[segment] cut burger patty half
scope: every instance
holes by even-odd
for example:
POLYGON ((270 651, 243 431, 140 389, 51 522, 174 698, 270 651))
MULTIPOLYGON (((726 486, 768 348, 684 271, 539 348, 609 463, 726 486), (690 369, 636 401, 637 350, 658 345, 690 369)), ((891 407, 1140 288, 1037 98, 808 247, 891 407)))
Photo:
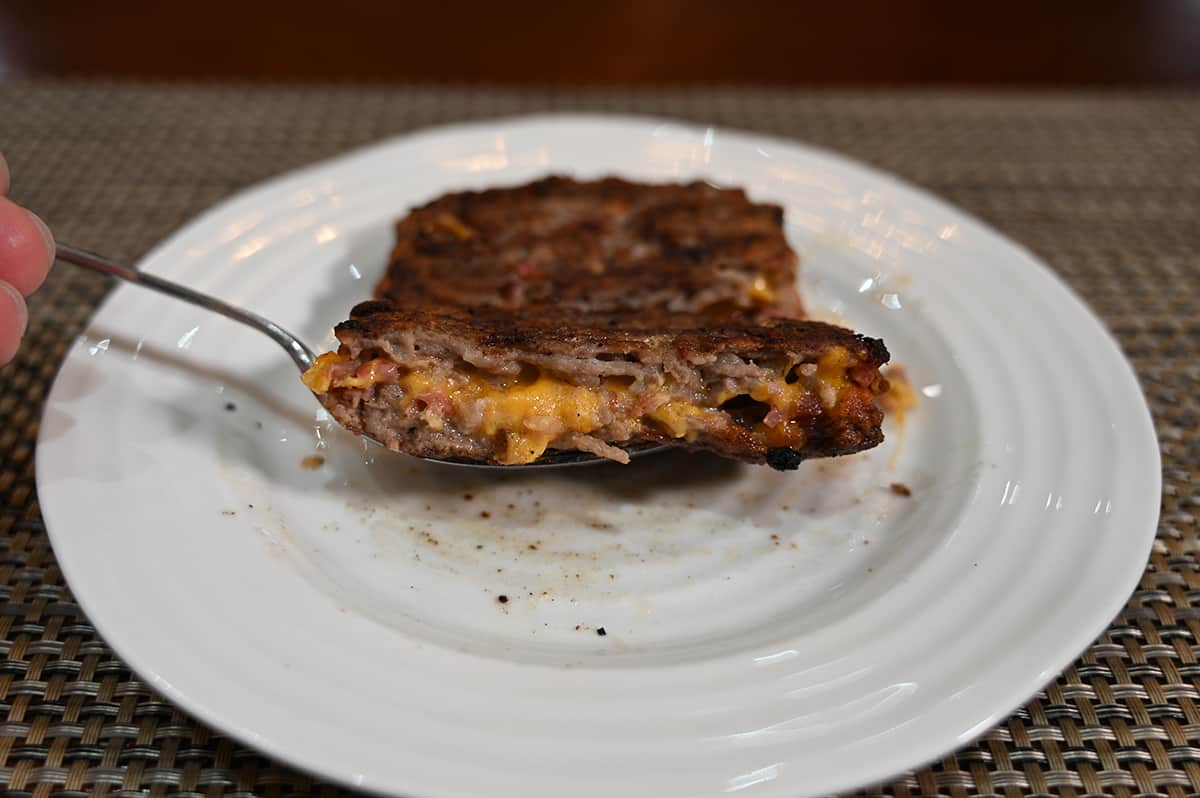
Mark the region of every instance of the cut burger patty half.
POLYGON ((750 201, 742 189, 716 187, 700 181, 687 184, 641 184, 615 178, 587 181, 551 176, 523 186, 447 194, 414 210, 396 224, 396 240, 386 273, 374 296, 398 305, 451 305, 518 310, 545 306, 593 312, 688 312, 722 318, 779 316, 798 317, 802 311, 796 285, 797 257, 784 236, 782 207, 750 201))
POLYGON ((632 314, 571 312, 546 309, 523 318, 493 308, 403 307, 376 301, 360 304, 336 330, 339 351, 323 354, 303 378, 341 425, 372 436, 393 450, 420 456, 508 464, 532 463, 548 449, 577 449, 624 462, 629 456, 616 445, 642 441, 667 442, 781 469, 794 469, 804 459, 853 453, 880 444, 882 414, 874 399, 888 388, 878 368, 889 360, 884 343, 831 325, 787 319, 716 324, 702 314, 660 313, 641 321, 632 314))

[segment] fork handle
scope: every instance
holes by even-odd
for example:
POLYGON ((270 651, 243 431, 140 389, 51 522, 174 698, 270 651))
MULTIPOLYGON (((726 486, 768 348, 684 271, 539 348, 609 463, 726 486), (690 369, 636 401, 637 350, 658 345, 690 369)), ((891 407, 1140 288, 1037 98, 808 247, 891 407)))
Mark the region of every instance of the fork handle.
POLYGON ((142 272, 82 249, 58 243, 55 258, 150 289, 214 312, 250 327, 268 336, 285 350, 302 373, 314 364, 315 354, 292 333, 263 317, 210 296, 149 273, 142 272))

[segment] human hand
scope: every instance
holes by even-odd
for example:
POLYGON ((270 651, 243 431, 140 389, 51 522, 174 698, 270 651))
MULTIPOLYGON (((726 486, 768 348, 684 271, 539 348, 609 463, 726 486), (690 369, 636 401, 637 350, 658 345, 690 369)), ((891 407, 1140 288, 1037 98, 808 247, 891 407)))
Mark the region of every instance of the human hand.
POLYGON ((16 354, 28 320, 27 308, 24 298, 37 289, 46 277, 52 263, 55 246, 52 235, 48 228, 37 216, 11 201, 5 196, 9 185, 9 174, 6 162, 0 153, 0 365, 8 363, 16 354))

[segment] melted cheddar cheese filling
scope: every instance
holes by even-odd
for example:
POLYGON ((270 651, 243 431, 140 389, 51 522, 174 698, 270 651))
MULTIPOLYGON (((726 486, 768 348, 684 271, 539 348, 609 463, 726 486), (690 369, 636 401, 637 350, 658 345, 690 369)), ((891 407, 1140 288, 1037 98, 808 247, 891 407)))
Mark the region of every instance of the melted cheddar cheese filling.
MULTIPOLYGON (((579 386, 541 372, 531 378, 494 381, 475 374, 457 373, 449 377, 397 370, 389 361, 371 360, 346 373, 337 374, 338 366, 349 361, 346 356, 332 352, 321 355, 301 380, 318 395, 339 388, 363 389, 380 382, 396 383, 403 391, 401 410, 418 413, 430 428, 440 432, 444 424, 443 415, 452 415, 456 427, 467 435, 504 438, 495 460, 505 464, 522 464, 537 460, 554 440, 568 433, 591 434, 618 418, 636 417, 636 423, 652 422, 654 428, 675 438, 694 440, 704 426, 729 422, 720 406, 740 394, 719 393, 707 405, 675 397, 654 406, 619 380, 607 379, 599 389, 579 386)), ((826 409, 835 405, 847 384, 846 371, 852 358, 845 349, 836 348, 808 367, 807 377, 816 378, 816 391, 803 379, 787 380, 787 374, 755 385, 743 394, 772 412, 750 426, 771 446, 803 446, 806 432, 794 416, 816 394, 826 409)))
POLYGON ((504 433, 504 449, 496 456, 499 461, 508 464, 528 463, 538 459, 554 439, 568 432, 587 434, 605 425, 602 415, 603 397, 596 391, 541 374, 531 382, 497 385, 486 379, 473 375, 465 375, 455 380, 435 379, 415 371, 398 377, 398 384, 414 402, 425 396, 444 396, 452 402, 458 418, 472 420, 468 434, 492 437, 504 433))

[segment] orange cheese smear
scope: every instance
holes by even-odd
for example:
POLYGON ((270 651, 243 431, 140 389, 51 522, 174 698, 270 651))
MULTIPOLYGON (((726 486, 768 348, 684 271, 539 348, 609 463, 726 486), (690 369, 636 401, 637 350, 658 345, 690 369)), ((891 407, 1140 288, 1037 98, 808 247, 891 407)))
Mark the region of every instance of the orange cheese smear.
POLYGON ((328 393, 332 386, 332 380, 331 371, 334 366, 346 359, 337 352, 326 352, 318 357, 313 364, 301 376, 301 380, 309 389, 318 394, 328 393))
POLYGON ((899 424, 903 424, 908 413, 916 409, 918 402, 917 394, 902 366, 896 365, 888 369, 885 374, 889 384, 889 390, 879 397, 879 404, 883 411, 894 418, 899 424))
MULTIPOLYGON (((677 398, 637 412, 637 405, 645 399, 617 380, 607 380, 601 388, 582 387, 539 371, 535 378, 497 383, 472 373, 435 377, 419 372, 409 372, 391 377, 402 390, 406 409, 424 398, 443 397, 451 402, 463 433, 488 437, 503 436, 503 445, 496 453, 497 462, 519 465, 537 460, 555 439, 567 433, 591 434, 617 418, 627 418, 636 412, 641 423, 653 422, 654 428, 674 438, 695 440, 705 425, 725 422, 724 413, 718 406, 734 396, 720 394, 708 405, 677 398)), ((755 430, 764 434, 769 445, 803 446, 804 432, 793 418, 798 408, 814 393, 800 381, 788 383, 783 375, 752 387, 749 394, 752 399, 778 409, 786 419, 775 427, 758 424, 755 430)), ((383 379, 371 360, 351 374, 332 379, 332 369, 349 358, 333 351, 320 356, 301 378, 305 385, 320 395, 336 388, 365 388, 383 379)), ((847 351, 838 347, 825 355, 816 366, 824 406, 833 407, 846 384, 845 370, 852 359, 847 351)), ((425 420, 432 429, 442 429, 442 416, 431 414, 425 420)))
POLYGON ((769 304, 775 301, 776 295, 765 276, 761 275, 757 275, 749 284, 746 290, 746 294, 750 300, 763 304, 769 304))

